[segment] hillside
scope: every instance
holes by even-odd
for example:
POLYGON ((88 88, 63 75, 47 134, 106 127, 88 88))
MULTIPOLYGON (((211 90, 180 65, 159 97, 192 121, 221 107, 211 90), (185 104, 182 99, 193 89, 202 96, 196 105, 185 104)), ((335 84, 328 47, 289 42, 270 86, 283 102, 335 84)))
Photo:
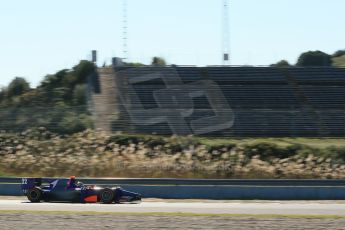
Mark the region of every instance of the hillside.
POLYGON ((340 67, 345 67, 345 55, 338 57, 332 59, 333 61, 333 66, 340 67))
POLYGON ((71 69, 65 69, 53 74, 47 75, 37 88, 31 88, 28 82, 23 77, 17 77, 6 87, 0 90, 0 129, 9 132, 20 132, 33 127, 46 127, 48 130, 62 134, 79 132, 92 127, 91 117, 88 111, 87 106, 86 92, 87 88, 86 84, 87 78, 91 73, 95 71, 95 67, 93 63, 86 61, 82 61, 71 69))

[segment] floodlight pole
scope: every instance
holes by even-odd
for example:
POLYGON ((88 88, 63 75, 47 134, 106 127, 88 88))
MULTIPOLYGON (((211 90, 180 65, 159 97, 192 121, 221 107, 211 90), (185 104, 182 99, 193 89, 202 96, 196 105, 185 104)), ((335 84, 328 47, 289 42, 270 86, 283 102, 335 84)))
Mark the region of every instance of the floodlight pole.
POLYGON ((230 40, 229 42, 230 36, 230 32, 229 13, 229 0, 223 0, 223 51, 222 55, 223 65, 230 65, 230 40))
POLYGON ((123 26, 122 36, 123 42, 123 58, 124 60, 128 59, 128 17, 127 4, 127 0, 122 0, 123 15, 123 22, 122 20, 123 26))

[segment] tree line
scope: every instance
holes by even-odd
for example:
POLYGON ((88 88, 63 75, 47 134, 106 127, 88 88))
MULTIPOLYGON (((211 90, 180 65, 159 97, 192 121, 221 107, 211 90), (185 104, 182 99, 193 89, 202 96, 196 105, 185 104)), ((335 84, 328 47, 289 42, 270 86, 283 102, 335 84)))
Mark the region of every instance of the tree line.
POLYGON ((32 88, 25 78, 17 77, 6 87, 2 88, 0 92, 0 130, 15 131, 21 131, 33 127, 46 127, 51 131, 59 133, 72 133, 81 131, 92 126, 91 114, 88 111, 86 93, 87 88, 86 83, 87 78, 96 68, 94 64, 88 61, 81 61, 71 69, 64 69, 54 74, 45 76, 43 81, 35 88, 32 88))
MULTIPOLYGON (((0 88, 0 130, 12 131, 16 132, 25 130, 34 127, 44 127, 53 132, 64 134, 68 134, 82 131, 93 126, 92 116, 88 109, 87 102, 87 78, 95 71, 96 67, 92 62, 83 60, 71 69, 64 69, 52 74, 45 76, 42 82, 37 87, 32 88, 27 80, 22 77, 17 77, 12 80, 7 87, 0 88)), ((153 57, 151 65, 156 66, 163 66, 167 64, 164 59, 159 57, 153 57)), ((144 66, 140 63, 124 63, 128 66, 144 66)))
POLYGON ((296 64, 294 65, 285 60, 282 60, 276 63, 271 65, 273 67, 290 67, 294 66, 299 67, 327 67, 334 66, 334 60, 343 56, 345 57, 345 50, 339 50, 332 54, 328 54, 324 52, 317 50, 315 51, 310 51, 302 53, 299 57, 296 64))

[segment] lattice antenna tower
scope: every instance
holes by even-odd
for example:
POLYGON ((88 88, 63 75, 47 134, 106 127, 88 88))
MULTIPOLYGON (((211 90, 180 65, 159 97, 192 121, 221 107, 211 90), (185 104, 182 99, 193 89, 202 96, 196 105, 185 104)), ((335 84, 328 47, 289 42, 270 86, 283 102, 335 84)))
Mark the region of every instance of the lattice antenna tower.
POLYGON ((123 58, 124 60, 128 59, 128 8, 127 10, 128 5, 127 4, 127 0, 122 0, 122 6, 123 10, 122 17, 123 17, 122 21, 123 25, 122 31, 123 47, 122 46, 123 52, 123 58))
POLYGON ((222 55, 223 65, 230 65, 230 25, 229 18, 230 20, 229 13, 229 4, 230 4, 229 0, 223 0, 223 47, 223 51, 222 55))

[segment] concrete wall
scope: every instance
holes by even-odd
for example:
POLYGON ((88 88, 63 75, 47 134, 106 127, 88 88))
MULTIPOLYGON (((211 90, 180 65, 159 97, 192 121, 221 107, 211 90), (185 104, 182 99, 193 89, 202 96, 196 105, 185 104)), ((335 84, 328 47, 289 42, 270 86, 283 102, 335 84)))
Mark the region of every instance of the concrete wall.
MULTIPOLYGON (((111 122, 115 120, 120 116, 118 106, 118 101, 116 89, 117 89, 115 79, 115 73, 113 68, 99 68, 97 74, 91 77, 98 78, 96 79, 98 86, 99 90, 95 90, 91 85, 90 87, 92 91, 89 98, 90 111, 92 112, 94 121, 94 125, 96 129, 100 129, 109 132, 111 131, 111 122)), ((91 82, 95 83, 95 78, 91 82)))

